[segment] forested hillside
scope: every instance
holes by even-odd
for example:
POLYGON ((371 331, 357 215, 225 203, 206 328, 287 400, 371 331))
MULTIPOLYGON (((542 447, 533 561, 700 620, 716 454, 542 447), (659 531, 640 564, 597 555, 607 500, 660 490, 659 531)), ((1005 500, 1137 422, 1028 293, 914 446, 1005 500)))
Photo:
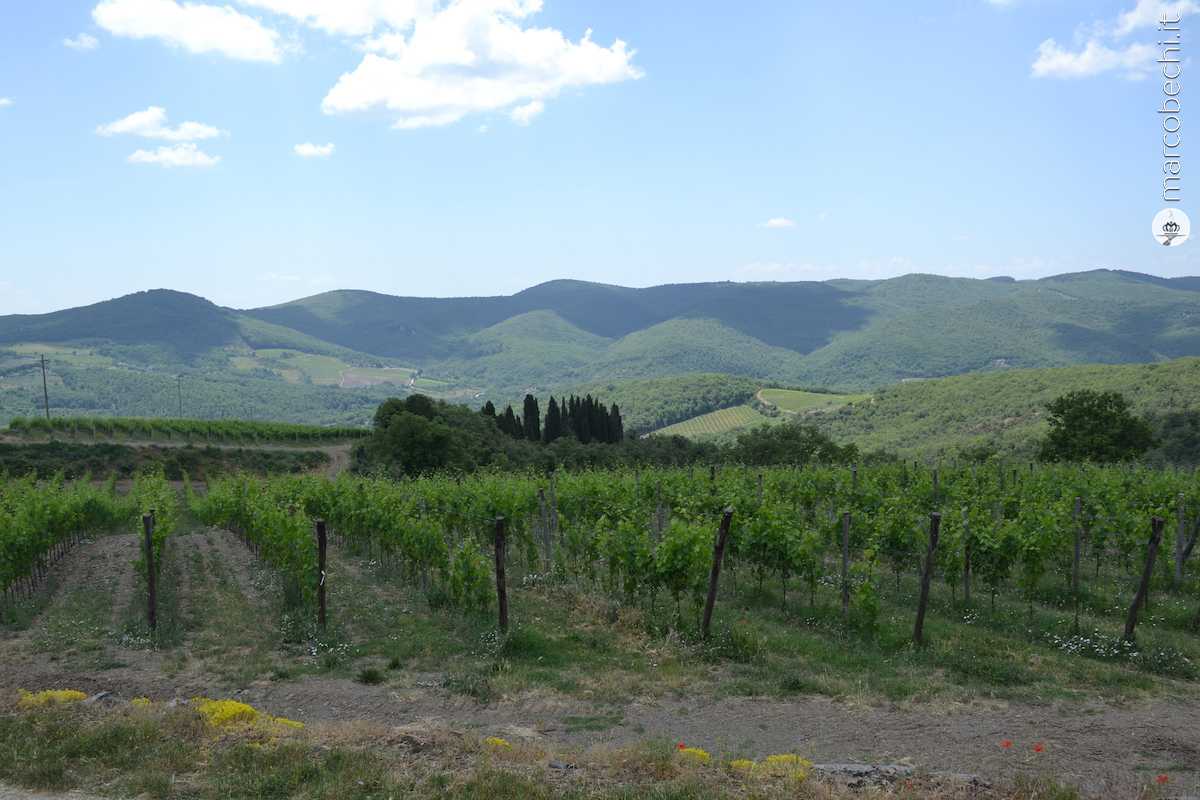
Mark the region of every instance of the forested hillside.
POLYGON ((187 414, 336 422, 366 419, 380 397, 417 392, 477 406, 490 399, 502 405, 525 396, 611 386, 636 429, 656 427, 744 401, 751 384, 862 392, 909 380, 1027 368, 1152 362, 1200 354, 1200 278, 1163 279, 1134 273, 1099 270, 1030 281, 960 279, 918 274, 878 281, 667 285, 640 289, 556 280, 506 297, 424 299, 351 291, 331 292, 269 308, 237 311, 182 292, 155 290, 51 314, 0 317, 0 417, 33 413, 41 406, 40 355, 47 355, 52 411, 132 415, 179 414, 178 376, 182 376, 187 414), (644 382, 714 372, 745 382, 730 385, 644 382))

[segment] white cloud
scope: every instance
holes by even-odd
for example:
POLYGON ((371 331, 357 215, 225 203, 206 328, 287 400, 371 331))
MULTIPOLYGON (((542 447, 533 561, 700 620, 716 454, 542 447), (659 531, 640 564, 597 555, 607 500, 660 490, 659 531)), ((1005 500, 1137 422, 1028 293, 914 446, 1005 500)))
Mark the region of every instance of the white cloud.
POLYGON ((240 4, 259 8, 290 17, 295 20, 328 33, 353 36, 366 36, 381 26, 404 30, 420 15, 432 12, 437 4, 433 0, 239 0, 240 4))
POLYGON ((266 27, 256 19, 241 13, 229 6, 217 6, 191 2, 180 3, 175 0, 101 0, 92 11, 93 20, 101 27, 115 35, 140 39, 153 38, 194 53, 218 53, 233 59, 277 63, 283 59, 279 33, 266 27))
POLYGON ((1178 0, 1174 2, 1165 2, 1161 0, 1138 0, 1134 8, 1119 15, 1114 31, 1115 36, 1124 36, 1142 28, 1154 28, 1158 26, 1161 18, 1180 19, 1185 16, 1200 11, 1200 5, 1192 0, 1178 0))
POLYGON ((203 168, 215 166, 220 160, 220 156, 213 156, 199 150, 195 143, 184 143, 168 146, 163 146, 151 151, 139 149, 129 156, 127 162, 137 164, 154 164, 169 168, 176 167, 199 167, 203 168))
POLYGON ((164 108, 152 106, 143 111, 136 112, 109 124, 98 126, 96 132, 102 136, 111 136, 125 134, 176 142, 194 141, 214 138, 222 134, 218 128, 193 121, 185 122, 174 128, 169 127, 167 123, 167 113, 164 108))
POLYGON ((1108 72, 1118 72, 1131 79, 1143 79, 1155 69, 1158 52, 1156 46, 1148 42, 1118 43, 1122 38, 1146 28, 1155 29, 1163 16, 1169 19, 1181 18, 1200 11, 1200 4, 1195 0, 1138 0, 1133 8, 1120 14, 1114 22, 1102 20, 1079 26, 1075 33, 1075 48, 1066 48, 1051 37, 1042 42, 1032 66, 1032 74, 1036 77, 1067 78, 1085 78, 1108 72))
POLYGON ((327 158, 333 155, 335 150, 335 146, 332 142, 324 145, 318 145, 311 143, 296 144, 293 149, 296 155, 305 158, 327 158))
POLYGON ((1038 55, 1032 66, 1032 74, 1036 77, 1069 78, 1084 78, 1115 70, 1123 72, 1128 78, 1143 78, 1153 69, 1158 52, 1153 45, 1137 43, 1116 49, 1107 46, 1095 39, 1090 40, 1081 50, 1073 51, 1065 49, 1053 39, 1047 39, 1039 46, 1038 55))
POLYGON ((5 97, 0 97, 0 108, 8 107, 13 106, 14 102, 11 98, 5 97))
POLYGON ((437 127, 452 124, 461 119, 466 114, 458 112, 448 112, 443 114, 423 115, 411 116, 398 118, 391 127, 398 130, 412 130, 429 127, 437 127))
MULTIPOLYGON (((642 72, 632 64, 634 53, 619 39, 606 48, 592 41, 590 30, 575 42, 556 29, 523 27, 524 20, 541 9, 542 0, 457 0, 430 10, 431 2, 398 3, 392 11, 400 26, 385 17, 379 9, 388 4, 379 0, 372 20, 396 26, 362 42, 367 52, 356 69, 342 75, 323 100, 322 107, 328 115, 384 108, 399 115, 394 127, 405 129, 451 124, 470 114, 510 109, 517 121, 542 105, 566 89, 638 79, 642 72)), ((343 24, 345 30, 365 31, 367 17, 359 16, 355 25, 343 24)), ((246 0, 258 4, 284 5, 284 0, 246 0)), ((360 11, 365 2, 349 3, 360 11)), ((314 0, 296 5, 316 4, 314 0)))
POLYGON ((532 122, 534 118, 543 113, 545 106, 541 100, 535 100, 523 105, 519 106, 513 109, 510 114, 513 121, 522 126, 528 126, 532 122))
POLYGON ((771 229, 786 229, 796 227, 797 223, 793 219, 782 217, 775 217, 768 220, 760 225, 760 227, 771 229))
POLYGON ((67 38, 63 39, 62 44, 66 47, 78 51, 88 51, 96 49, 99 45, 99 41, 96 37, 86 33, 81 33, 73 38, 67 38))

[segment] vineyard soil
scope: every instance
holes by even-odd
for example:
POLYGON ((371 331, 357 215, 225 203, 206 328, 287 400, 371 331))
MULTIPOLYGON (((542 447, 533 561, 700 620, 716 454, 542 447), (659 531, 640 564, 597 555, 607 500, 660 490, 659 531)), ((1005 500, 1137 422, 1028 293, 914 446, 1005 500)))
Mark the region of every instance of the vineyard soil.
MULTIPOLYGON (((985 685, 946 691, 919 684, 894 700, 878 679, 871 679, 830 651, 795 696, 779 696, 773 664, 762 668, 700 661, 674 642, 648 636, 631 625, 607 625, 584 597, 565 602, 543 590, 513 588, 514 617, 525 621, 515 640, 524 644, 506 655, 482 698, 462 686, 486 646, 488 622, 438 613, 396 582, 371 557, 332 547, 330 569, 332 630, 324 638, 282 607, 277 579, 231 533, 194 526, 171 538, 163 574, 179 586, 164 615, 178 629, 178 638, 153 650, 141 624, 130 562, 137 556, 135 536, 123 533, 90 541, 72 550, 54 570, 53 593, 27 629, 6 633, 0 643, 0 690, 65 688, 166 701, 196 696, 231 697, 319 729, 351 722, 541 742, 566 751, 651 740, 687 742, 728 758, 794 751, 818 762, 904 762, 924 769, 1008 779, 1019 773, 1052 774, 1100 795, 1131 796, 1151 772, 1170 772, 1178 787, 1196 789, 1200 750, 1193 733, 1200 706, 1192 686, 1105 671, 1089 676, 1067 670, 1013 693, 985 685), (1057 696, 1045 687, 1060 682, 1065 693, 1077 682, 1110 682, 1100 701, 1057 696), (366 685, 355 677, 372 665, 385 674, 381 685, 366 685)), ((743 613, 759 599, 723 594, 717 616, 743 613)), ((897 681, 919 682, 915 672, 897 681)))

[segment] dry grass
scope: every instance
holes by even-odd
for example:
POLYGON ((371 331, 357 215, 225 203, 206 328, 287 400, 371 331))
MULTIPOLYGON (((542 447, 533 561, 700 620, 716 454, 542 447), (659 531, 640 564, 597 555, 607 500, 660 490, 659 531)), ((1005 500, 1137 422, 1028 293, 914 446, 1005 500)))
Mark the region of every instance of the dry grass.
POLYGON ((802 780, 761 770, 739 771, 716 759, 706 764, 681 757, 669 742, 649 742, 619 747, 596 746, 583 750, 558 750, 529 733, 523 740, 510 733, 501 741, 438 724, 413 724, 397 727, 361 722, 329 723, 283 733, 252 726, 212 729, 193 708, 118 704, 107 708, 74 706, 22 712, 6 701, 0 716, 0 780, 30 788, 99 790, 161 798, 343 797, 444 798, 572 798, 588 800, 647 797, 675 800, 722 800, 745 797, 760 800, 885 800, 1064 800, 1078 796, 1046 780, 996 788, 935 776, 919 776, 857 789, 811 776, 802 780))

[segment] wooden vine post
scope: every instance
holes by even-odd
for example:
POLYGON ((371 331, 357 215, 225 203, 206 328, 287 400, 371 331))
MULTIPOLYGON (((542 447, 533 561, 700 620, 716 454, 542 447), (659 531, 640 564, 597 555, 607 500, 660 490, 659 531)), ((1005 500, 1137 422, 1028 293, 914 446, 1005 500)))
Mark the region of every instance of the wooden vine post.
POLYGON ((923 629, 931 583, 936 549, 939 537, 941 517, 941 513, 935 512, 930 515, 930 530, 927 551, 922 575, 919 600, 913 638, 915 643, 919 646, 923 644, 923 629))
POLYGON ((496 516, 495 521, 494 550, 495 554, 495 574, 498 601, 499 627, 502 633, 508 633, 508 602, 506 588, 505 566, 506 554, 505 521, 504 516, 496 516))
POLYGON ((543 569, 548 572, 551 568, 553 563, 553 556, 549 512, 544 488, 538 488, 539 519, 539 536, 541 540, 543 555, 543 569))
POLYGON ((318 584, 317 589, 318 611, 318 624, 324 630, 327 624, 327 602, 326 598, 327 560, 327 537, 326 522, 322 520, 316 520, 315 524, 318 554, 318 584))
POLYGON ((1084 527, 1081 497, 1076 496, 1074 500, 1073 515, 1073 520, 1075 524, 1071 587, 1074 606, 1074 613, 1073 630, 1077 635, 1079 631, 1079 620, 1081 600, 1080 595, 1080 565, 1081 559, 1084 527))
POLYGON ((1075 523, 1073 561, 1072 566, 1071 589, 1076 598, 1076 603, 1078 606, 1078 596, 1080 585, 1080 565, 1082 546, 1082 533, 1083 529, 1082 510, 1082 499, 1077 495, 1074 499, 1073 514, 1073 522, 1075 523))
POLYGON ((1174 588, 1178 590, 1183 585, 1183 569, 1185 558, 1185 543, 1187 526, 1186 517, 1186 501, 1185 496, 1182 492, 1177 495, 1177 529, 1175 541, 1174 588))
POLYGON ((719 577, 732 517, 735 510, 731 507, 725 507, 714 547, 713 560, 710 575, 708 589, 702 622, 702 636, 706 641, 709 637, 712 616, 717 594, 719 577))
POLYGON ((963 532, 963 570, 964 602, 968 607, 971 603, 972 559, 972 542, 970 526, 969 511, 967 506, 963 506, 962 510, 963 532))
POLYGON ((1164 520, 1156 515, 1152 520, 1152 533, 1149 541, 1146 561, 1141 580, 1135 597, 1128 614, 1123 639, 1128 642, 1133 642, 1135 630, 1138 618, 1138 611, 1144 603, 1148 592, 1155 560, 1162 536, 1164 525, 1164 520))
POLYGON ((154 556, 153 538, 155 523, 153 511, 142 516, 144 536, 145 562, 146 566, 148 595, 147 602, 147 620, 149 628, 152 632, 156 631, 157 623, 157 586, 154 556))
POLYGON ((850 597, 849 559, 849 552, 851 517, 849 511, 842 514, 842 547, 841 584, 842 614, 844 622, 848 618, 850 597))

